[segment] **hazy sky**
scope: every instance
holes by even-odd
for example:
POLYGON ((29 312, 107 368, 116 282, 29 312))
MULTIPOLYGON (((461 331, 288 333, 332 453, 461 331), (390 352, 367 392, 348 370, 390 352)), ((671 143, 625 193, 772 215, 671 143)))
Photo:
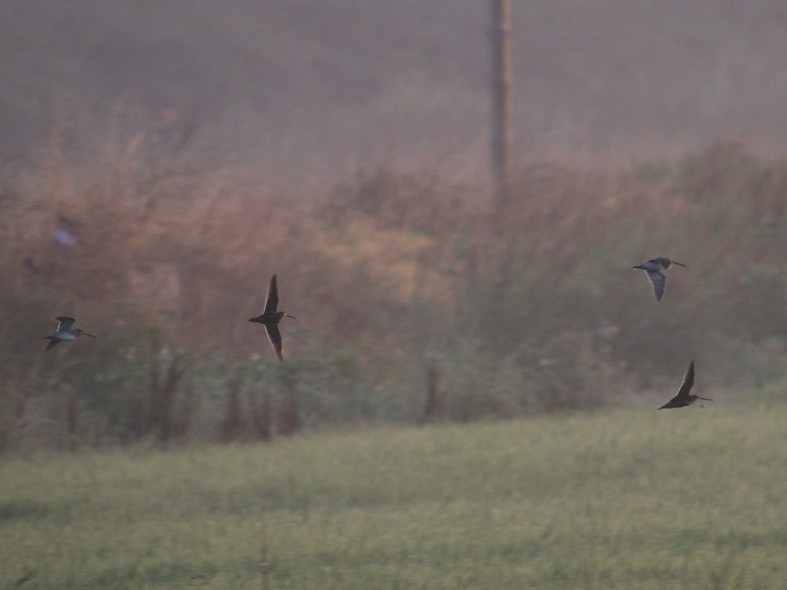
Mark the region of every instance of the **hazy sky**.
MULTIPOLYGON (((77 131, 82 141, 105 141, 110 117, 127 133, 163 125, 172 138, 196 128, 189 145, 211 151, 211 161, 249 161, 271 170, 315 173, 390 158, 435 162, 485 160, 488 145, 489 85, 489 4, 475 0, 440 2, 404 0, 180 0, 107 2, 99 0, 7 0, 0 5, 0 139, 0 153, 8 160, 34 157, 58 120, 77 131)), ((613 2, 602 0, 514 2, 513 59, 515 71, 514 105, 519 153, 527 156, 560 153, 604 162, 682 150, 718 139, 741 139, 758 148, 784 149, 787 135, 787 10, 779 0, 761 0, 739 3, 718 0, 613 2)))

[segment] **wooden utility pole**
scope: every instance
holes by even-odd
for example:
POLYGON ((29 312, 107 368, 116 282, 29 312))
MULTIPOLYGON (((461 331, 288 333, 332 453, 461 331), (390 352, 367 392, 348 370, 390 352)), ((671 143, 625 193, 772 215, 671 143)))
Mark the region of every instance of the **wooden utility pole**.
POLYGON ((512 151, 513 135, 511 124, 511 86, 512 80, 510 43, 511 23, 511 13, 510 0, 491 0, 491 25, 493 68, 492 91, 493 100, 492 117, 492 172, 497 210, 501 209, 507 201, 510 178, 510 160, 512 151))

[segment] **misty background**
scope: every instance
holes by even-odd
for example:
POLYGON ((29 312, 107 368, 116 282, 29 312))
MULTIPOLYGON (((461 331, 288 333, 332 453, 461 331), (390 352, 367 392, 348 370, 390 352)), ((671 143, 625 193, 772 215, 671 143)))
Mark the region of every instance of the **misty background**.
POLYGON ((0 3, 0 277, 0 448, 126 443, 145 438, 215 440, 262 439, 324 424, 413 423, 582 410, 659 399, 673 391, 692 358, 704 387, 761 392, 770 384, 783 391, 787 353, 787 158, 787 66, 787 11, 780 2, 514 2, 512 39, 516 152, 507 202, 491 200, 488 180, 491 100, 490 5, 485 1, 418 2, 398 0, 102 2, 81 0, 0 3), (282 321, 285 363, 277 361, 260 327, 246 321, 262 311, 268 280, 278 274, 281 308, 299 319, 282 321), (666 295, 658 305, 644 275, 630 268, 654 256, 669 256, 689 266, 670 270, 666 295), (42 352, 56 315, 72 315, 97 341, 85 339, 42 352))
MULTIPOLYGON (((0 5, 0 152, 5 160, 35 161, 58 119, 78 119, 83 141, 98 141, 112 112, 122 108, 126 131, 135 132, 175 117, 180 125, 198 130, 191 147, 201 149, 213 165, 247 162, 266 175, 318 178, 381 159, 420 163, 424 157, 456 168, 485 162, 488 149, 490 56, 489 3, 475 0, 440 2, 337 0, 320 1, 184 0, 131 2, 8 0, 0 5)), ((674 155, 718 139, 740 139, 756 150, 782 150, 787 136, 787 67, 787 9, 779 0, 668 2, 586 0, 513 2, 514 129, 521 158, 558 154, 598 165, 657 155, 674 155)))

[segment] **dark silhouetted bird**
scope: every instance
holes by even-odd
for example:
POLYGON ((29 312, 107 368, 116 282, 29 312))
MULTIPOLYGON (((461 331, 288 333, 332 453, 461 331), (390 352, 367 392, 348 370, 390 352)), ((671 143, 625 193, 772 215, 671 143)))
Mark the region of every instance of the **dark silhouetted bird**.
POLYGON ((55 333, 50 336, 46 336, 45 338, 50 340, 45 350, 46 352, 61 342, 71 341, 75 340, 82 335, 88 336, 95 339, 97 337, 80 329, 74 329, 73 325, 76 320, 72 317, 66 316, 59 316, 54 319, 57 319, 59 323, 55 333))
POLYGON ((282 348, 282 340, 278 325, 282 317, 289 317, 295 319, 295 317, 287 314, 282 311, 277 311, 278 303, 277 278, 274 273, 270 281, 264 310, 262 314, 248 320, 251 322, 259 323, 264 325, 269 339, 278 358, 283 361, 282 348))
POLYGON ((652 284, 658 302, 662 299, 665 289, 666 278, 662 271, 669 269, 674 264, 685 267, 686 265, 671 259, 663 257, 658 257, 649 260, 640 265, 634 266, 633 269, 642 270, 646 271, 648 277, 652 284))
POLYGON ((690 391, 694 383, 694 363, 692 360, 684 377, 679 390, 675 396, 664 405, 657 409, 668 409, 685 407, 690 405, 698 400, 713 401, 711 398, 706 398, 695 395, 690 395, 690 391))

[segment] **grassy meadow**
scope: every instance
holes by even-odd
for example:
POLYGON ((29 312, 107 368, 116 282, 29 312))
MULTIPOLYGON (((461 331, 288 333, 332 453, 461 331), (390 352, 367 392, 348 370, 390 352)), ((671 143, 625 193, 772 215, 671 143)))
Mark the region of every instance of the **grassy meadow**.
POLYGON ((56 455, 6 456, 0 465, 0 588, 105 590, 113 588, 344 589, 568 588, 597 589, 778 589, 787 577, 787 429, 783 386, 745 392, 703 391, 717 401, 684 410, 655 412, 663 397, 633 400, 628 407, 599 413, 535 417, 521 420, 310 433, 264 445, 194 446, 163 452, 144 446, 56 455))

